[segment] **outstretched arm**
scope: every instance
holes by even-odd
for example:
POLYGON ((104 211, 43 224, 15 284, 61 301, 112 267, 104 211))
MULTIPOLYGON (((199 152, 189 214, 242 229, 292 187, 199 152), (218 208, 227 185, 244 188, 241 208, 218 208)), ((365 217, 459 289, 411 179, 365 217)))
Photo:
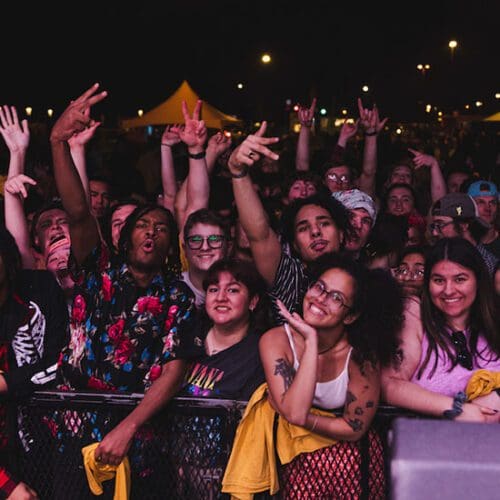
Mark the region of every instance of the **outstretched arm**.
POLYGON ((256 133, 247 137, 232 153, 228 161, 228 167, 232 177, 233 190, 240 223, 248 238, 255 263, 259 271, 269 285, 273 284, 281 256, 281 247, 278 237, 271 227, 265 210, 248 174, 248 169, 263 155, 275 160, 279 158, 277 154, 271 151, 267 146, 274 144, 280 139, 276 137, 268 138, 264 137, 267 125, 265 120, 256 133))
POLYGON ((180 234, 182 234, 185 222, 189 214, 199 209, 208 207, 209 193, 209 179, 206 161, 205 145, 207 138, 207 130, 204 121, 200 119, 202 105, 202 101, 198 100, 191 118, 185 100, 182 104, 182 109, 185 121, 184 127, 179 132, 180 139, 187 145, 189 160, 189 172, 186 182, 186 201, 185 212, 177 212, 177 220, 180 234))
POLYGON ((385 125, 388 119, 388 117, 380 121, 378 109, 375 104, 372 110, 364 108, 361 99, 358 97, 358 106, 360 117, 360 122, 361 126, 364 131, 364 149, 362 171, 358 181, 358 188, 363 191, 375 199, 375 195, 377 163, 377 139, 378 135, 385 125))
POLYGON ((68 141, 72 158, 81 180, 87 199, 90 205, 90 190, 86 167, 85 146, 94 135, 97 128, 101 123, 99 122, 94 122, 89 127, 73 135, 68 141))
POLYGON ((34 260, 31 252, 28 225, 23 206, 23 201, 28 195, 27 185, 37 185, 34 180, 24 175, 24 167, 27 149, 29 144, 30 136, 27 120, 22 120, 20 124, 15 106, 0 106, 0 132, 9 150, 10 154, 8 177, 4 187, 5 219, 5 225, 16 241, 22 257, 23 268, 29 269, 34 267, 34 260))
POLYGON ((174 160, 172 148, 182 140, 179 138, 180 125, 168 125, 163 132, 161 140, 161 164, 162 194, 162 205, 174 214, 175 199, 178 191, 177 188, 177 183, 175 175, 174 160))
POLYGON ((107 95, 106 91, 96 93, 100 84, 95 84, 75 100, 71 102, 53 126, 50 136, 55 178, 58 191, 70 222, 70 228, 72 251, 78 263, 82 262, 97 244, 99 236, 97 223, 91 214, 87 198, 79 175, 72 158, 68 142, 75 133, 81 132, 95 123, 90 117, 89 112, 92 106, 103 100, 107 95))
POLYGON ((314 97, 309 108, 300 106, 298 112, 299 121, 301 126, 297 143, 296 160, 296 171, 306 171, 310 170, 310 139, 311 131, 314 121, 314 115, 317 101, 314 97))
POLYGON ((432 202, 434 202, 445 196, 447 192, 446 183, 437 159, 434 157, 412 149, 408 148, 408 151, 414 155, 413 160, 416 169, 426 166, 430 168, 430 189, 432 202))

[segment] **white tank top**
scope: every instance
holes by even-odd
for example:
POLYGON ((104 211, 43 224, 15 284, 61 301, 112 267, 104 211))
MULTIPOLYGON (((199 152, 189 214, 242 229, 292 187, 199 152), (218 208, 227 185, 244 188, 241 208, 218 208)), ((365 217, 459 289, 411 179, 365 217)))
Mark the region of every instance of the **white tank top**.
MULTIPOLYGON (((316 383, 313 405, 322 409, 333 409, 343 407, 345 403, 347 389, 349 380, 348 371, 348 364, 352 350, 352 346, 349 350, 343 370, 335 379, 329 381, 316 383)), ((294 358, 294 370, 297 371, 300 365, 297 356, 292 334, 288 323, 285 323, 284 326, 294 358)))

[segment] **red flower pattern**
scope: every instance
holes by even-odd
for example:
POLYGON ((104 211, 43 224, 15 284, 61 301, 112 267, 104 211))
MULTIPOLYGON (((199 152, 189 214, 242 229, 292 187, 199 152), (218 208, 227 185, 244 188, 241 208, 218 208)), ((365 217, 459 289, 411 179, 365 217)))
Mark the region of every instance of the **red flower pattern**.
POLYGON ((149 296, 145 296, 147 297, 142 297, 138 299, 137 304, 138 312, 141 313, 149 312, 155 316, 161 313, 162 307, 159 297, 149 296))
POLYGON ((117 343, 121 341, 122 337, 123 329, 124 329, 125 321, 124 319, 119 319, 115 324, 111 325, 108 329, 108 335, 111 341, 116 344, 117 343))
POLYGON ((102 287, 103 299, 106 301, 110 301, 113 295, 114 291, 111 280, 107 274, 102 275, 102 287))
POLYGON ((73 301, 72 312, 72 320, 77 323, 81 322, 85 319, 86 311, 86 303, 84 297, 81 295, 77 295, 73 301))

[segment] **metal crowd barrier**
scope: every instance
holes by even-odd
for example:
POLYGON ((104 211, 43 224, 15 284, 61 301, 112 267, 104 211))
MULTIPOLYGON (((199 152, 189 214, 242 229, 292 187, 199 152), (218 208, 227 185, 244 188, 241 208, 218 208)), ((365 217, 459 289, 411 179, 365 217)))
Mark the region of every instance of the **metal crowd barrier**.
MULTIPOLYGON (((236 428, 246 406, 246 402, 203 398, 184 398, 178 397, 137 433, 128 454, 131 466, 132 499, 225 499, 230 497, 220 492, 223 474, 230 454, 236 428)), ((76 392, 47 392, 38 392, 28 401, 18 408, 17 422, 19 439, 17 467, 19 476, 36 490, 41 500, 113 498, 114 481, 104 482, 104 496, 95 497, 90 492, 84 471, 81 451, 82 447, 99 440, 125 417, 141 399, 142 395, 126 395, 76 392)), ((389 487, 387 435, 394 417, 412 415, 390 407, 380 407, 370 430, 359 442, 342 443, 310 453, 303 454, 286 466, 281 466, 279 472, 281 488, 279 498, 301 499, 308 498, 388 498, 389 487)), ((266 492, 255 496, 260 500, 271 498, 266 492)))

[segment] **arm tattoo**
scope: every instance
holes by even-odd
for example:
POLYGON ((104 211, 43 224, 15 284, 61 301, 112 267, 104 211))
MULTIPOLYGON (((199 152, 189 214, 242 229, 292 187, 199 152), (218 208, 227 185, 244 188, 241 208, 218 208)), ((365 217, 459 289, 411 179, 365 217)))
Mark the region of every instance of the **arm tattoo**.
POLYGON ((356 418, 357 419, 351 419, 347 420, 348 425, 356 432, 361 430, 363 428, 363 424, 361 420, 356 418))
POLYGON ((274 375, 279 375, 283 377, 285 388, 285 392, 291 386, 295 373, 295 371, 292 366, 289 365, 282 357, 276 360, 274 375))
POLYGON ((354 394, 350 391, 348 390, 346 394, 346 398, 345 405, 347 407, 353 402, 357 400, 357 399, 354 394))
POLYGON ((370 400, 371 401, 367 401, 366 406, 366 408, 373 408, 374 406, 374 402, 370 400))
POLYGON ((362 408, 358 406, 359 407, 356 407, 354 412, 355 414, 361 416, 359 415, 363 415, 364 412, 362 408))

